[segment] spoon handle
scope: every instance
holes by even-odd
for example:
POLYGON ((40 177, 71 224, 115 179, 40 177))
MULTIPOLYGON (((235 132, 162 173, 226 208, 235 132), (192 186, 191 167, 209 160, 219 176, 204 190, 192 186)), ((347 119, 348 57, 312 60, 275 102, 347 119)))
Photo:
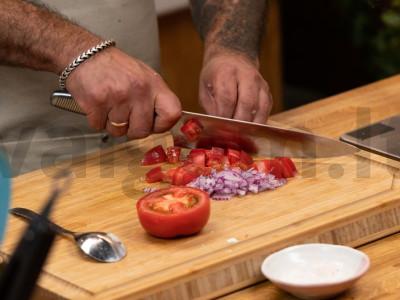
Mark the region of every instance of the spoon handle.
MULTIPOLYGON (((40 215, 33 211, 25 208, 13 208, 9 210, 10 213, 14 215, 25 219, 31 221, 36 217, 40 216, 40 215)), ((64 235, 75 237, 75 233, 66 229, 65 229, 49 220, 47 220, 50 226, 55 232, 59 234, 64 235)))

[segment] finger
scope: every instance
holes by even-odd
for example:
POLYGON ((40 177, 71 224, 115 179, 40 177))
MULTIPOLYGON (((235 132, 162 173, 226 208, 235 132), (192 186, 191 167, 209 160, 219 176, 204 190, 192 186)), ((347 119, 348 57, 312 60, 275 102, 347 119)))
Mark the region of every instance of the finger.
POLYGON ((213 87, 215 101, 217 109, 217 115, 223 117, 228 118, 232 118, 234 114, 237 103, 238 94, 237 92, 238 86, 236 78, 230 78, 220 77, 219 81, 216 81, 213 87))
POLYGON ((102 130, 106 128, 108 111, 105 109, 97 108, 87 112, 87 119, 90 127, 95 129, 98 130, 102 130))
POLYGON ((107 132, 114 136, 122 136, 127 134, 129 126, 129 122, 130 108, 128 104, 123 105, 115 106, 109 111, 108 118, 106 128, 107 132), (126 123, 126 125, 122 124, 126 123))
POLYGON ((254 117, 258 110, 259 96, 259 85, 253 82, 250 82, 248 78, 244 78, 239 81, 239 85, 238 92, 239 90, 238 101, 236 107, 235 113, 233 118, 246 121, 253 121, 254 117))
POLYGON ((159 133, 164 132, 170 129, 177 121, 181 115, 182 110, 181 105, 179 100, 173 93, 168 90, 164 90, 157 95, 155 101, 155 117, 153 130, 155 133, 159 133))
POLYGON ((199 92, 199 100, 200 104, 206 113, 212 115, 217 115, 217 107, 214 96, 213 97, 212 91, 212 87, 211 83, 203 83, 200 85, 199 92))
POLYGON ((150 133, 153 125, 154 111, 154 100, 148 97, 146 97, 135 102, 135 106, 131 109, 129 119, 129 127, 127 133, 128 139, 135 139, 147 137, 150 133))
POLYGON ((265 89, 261 89, 259 93, 259 102, 258 109, 256 113, 253 121, 257 123, 260 123, 265 124, 267 120, 269 114, 271 110, 272 104, 272 97, 271 97, 269 92, 264 90, 265 89))

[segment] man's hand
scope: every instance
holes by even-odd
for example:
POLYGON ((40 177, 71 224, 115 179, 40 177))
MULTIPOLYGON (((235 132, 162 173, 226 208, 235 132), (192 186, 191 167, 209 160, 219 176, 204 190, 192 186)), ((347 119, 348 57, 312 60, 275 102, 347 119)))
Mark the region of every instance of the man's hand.
POLYGON ((267 83, 260 74, 256 65, 246 57, 242 55, 229 53, 215 55, 204 61, 203 68, 200 76, 199 93, 199 102, 208 114, 260 123, 265 123, 272 107, 272 97, 267 83))
MULTIPOLYGON (((109 48, 95 55, 76 68, 68 78, 66 84, 67 88, 87 114, 90 125, 97 129, 105 129, 113 135, 118 136, 126 135, 130 138, 142 138, 153 132, 162 132, 168 130, 180 116, 181 108, 179 101, 156 72, 142 62, 131 57, 116 48, 109 48), (114 127, 111 122, 120 123, 128 122, 126 127, 114 127)), ((0 0, 0 62, 60 74, 65 67, 77 56, 88 49, 100 43, 101 38, 44 7, 34 1, 14 0, 0 0)))
POLYGON ((97 54, 81 65, 71 74, 67 81, 67 88, 71 93, 87 115, 89 123, 92 127, 99 130, 105 129, 114 136, 121 136, 126 135, 130 138, 143 138, 154 132, 164 132, 174 125, 181 113, 181 108, 179 100, 169 89, 166 84, 156 72, 142 62, 132 58, 116 48, 111 48, 97 54), (124 127, 116 127, 110 123, 129 123, 124 127))
POLYGON ((272 106, 272 98, 267 84, 258 71, 258 58, 264 23, 266 8, 266 0, 191 0, 193 20, 205 44, 205 52, 202 72, 200 77, 199 98, 201 104, 208 113, 230 118, 265 123, 272 106))

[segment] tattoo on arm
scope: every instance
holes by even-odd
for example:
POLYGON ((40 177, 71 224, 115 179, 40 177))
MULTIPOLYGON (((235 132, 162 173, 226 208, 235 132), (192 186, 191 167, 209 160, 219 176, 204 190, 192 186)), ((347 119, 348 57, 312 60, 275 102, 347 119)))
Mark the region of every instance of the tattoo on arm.
POLYGON ((234 51, 241 52, 253 60, 256 60, 259 54, 259 50, 263 33, 264 27, 265 14, 268 0, 191 0, 191 4, 193 20, 200 35, 205 42, 207 46, 217 46, 226 48, 234 51))
POLYGON ((80 53, 91 47, 100 40, 98 37, 61 16, 42 5, 40 0, 0 0, 0 64, 14 65, 58 73, 76 56, 80 53))

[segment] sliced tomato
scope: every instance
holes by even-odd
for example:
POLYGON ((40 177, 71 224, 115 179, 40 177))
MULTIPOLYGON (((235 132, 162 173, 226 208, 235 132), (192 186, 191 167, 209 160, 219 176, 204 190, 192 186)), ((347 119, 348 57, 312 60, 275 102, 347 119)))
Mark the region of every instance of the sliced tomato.
POLYGON ((198 172, 197 168, 195 169, 188 168, 188 166, 194 166, 195 165, 187 165, 187 166, 183 166, 178 168, 177 169, 173 176, 172 180, 172 184, 178 186, 183 186, 189 183, 201 175, 198 172))
POLYGON ((275 158, 281 161, 287 168, 291 170, 294 174, 297 173, 297 169, 294 163, 290 158, 286 157, 277 157, 279 158, 275 158))
POLYGON ((163 182, 172 183, 172 182, 174 175, 176 172, 178 168, 174 168, 170 169, 165 172, 164 173, 163 180, 162 180, 163 182))
POLYGON ((160 166, 158 167, 156 167, 148 171, 145 176, 146 176, 146 182, 151 183, 159 182, 163 180, 165 175, 160 166))
POLYGON ((163 189, 150 193, 138 200, 136 207, 140 223, 147 232, 154 236, 162 238, 169 238, 192 235, 200 232, 207 223, 210 215, 210 200, 208 194, 198 189, 187 187, 170 187, 172 188, 163 189))
POLYGON ((212 147, 212 149, 210 150, 206 150, 206 166, 214 168, 218 170, 223 168, 224 150, 224 149, 217 147, 212 147))
POLYGON ((255 169, 260 172, 265 172, 265 161, 255 161, 252 166, 255 169))
POLYGON ((201 166, 205 166, 206 164, 206 150, 204 149, 192 149, 189 154, 188 156, 188 160, 192 163, 201 166))
POLYGON ((236 163, 240 161, 240 151, 232 149, 228 149, 227 151, 227 155, 229 162, 231 165, 235 165, 236 163))
POLYGON ((201 124, 197 119, 193 118, 192 119, 188 119, 182 126, 180 130, 184 134, 188 141, 196 141, 198 140, 203 129, 202 125, 201 124))
POLYGON ((280 157, 282 158, 276 158, 275 161, 281 164, 282 170, 282 176, 285 178, 290 178, 295 176, 296 170, 296 169, 293 163, 289 158, 285 157, 280 157))
POLYGON ((284 177, 283 175, 283 171, 282 166, 279 161, 278 161, 274 159, 268 159, 263 161, 265 170, 263 171, 266 173, 270 173, 276 177, 276 178, 280 178, 279 179, 284 177))
POLYGON ((165 162, 167 159, 166 153, 161 145, 159 145, 151 149, 144 154, 144 157, 141 162, 142 165, 150 165, 165 162))
POLYGON ((180 147, 176 147, 172 146, 167 148, 167 159, 168 163, 178 163, 180 160, 181 149, 180 147))
POLYGON ((253 162, 253 158, 248 154, 244 151, 240 151, 240 162, 248 166, 251 166, 253 162))

